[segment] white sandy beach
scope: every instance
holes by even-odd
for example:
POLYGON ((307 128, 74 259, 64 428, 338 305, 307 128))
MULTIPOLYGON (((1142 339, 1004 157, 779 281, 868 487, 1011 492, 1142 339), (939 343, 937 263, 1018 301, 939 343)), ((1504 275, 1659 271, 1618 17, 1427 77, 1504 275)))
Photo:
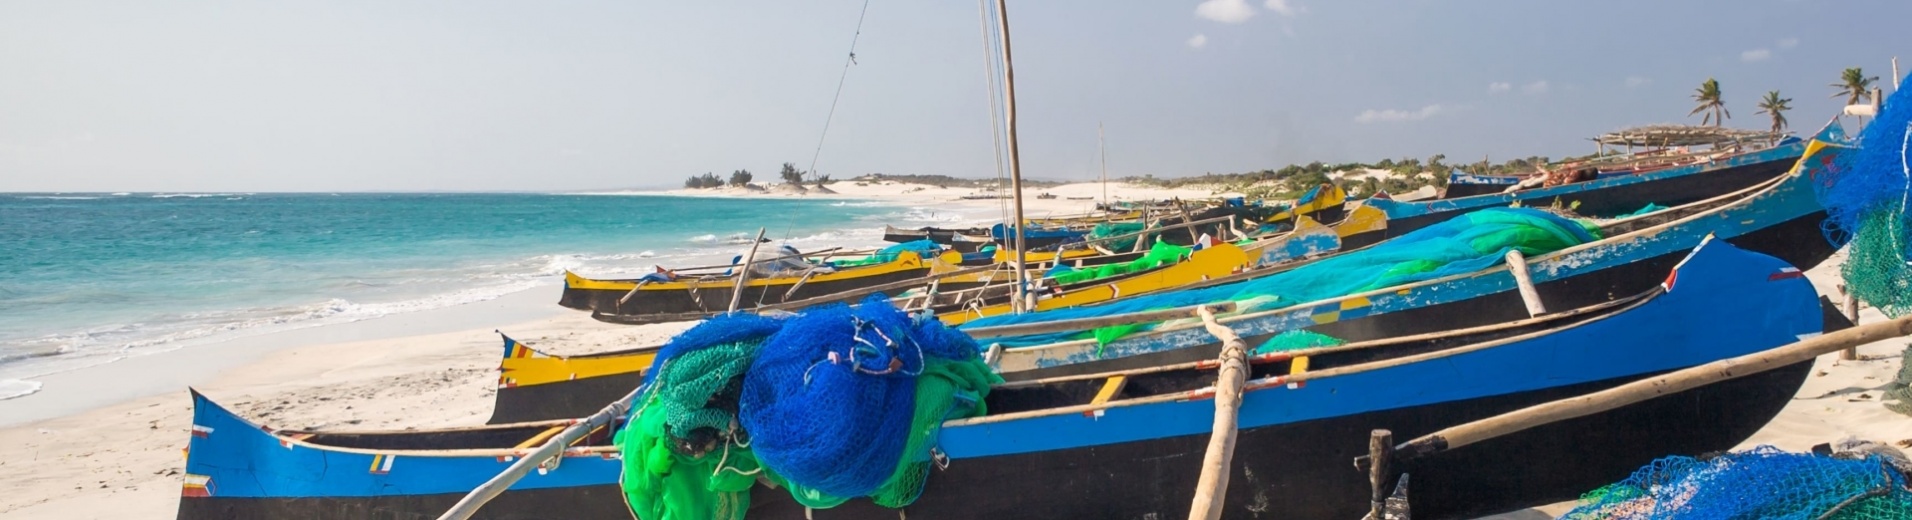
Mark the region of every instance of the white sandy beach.
MULTIPOLYGON (((192 386, 250 418, 276 426, 333 429, 398 429, 482 424, 490 412, 500 342, 494 328, 555 353, 581 353, 660 343, 688 323, 630 327, 595 322, 586 314, 556 307, 557 287, 547 286, 486 302, 313 329, 260 336, 144 357, 51 377, 41 393, 0 404, 0 490, 0 517, 15 519, 161 519, 174 517, 191 418, 186 388, 192 386)), ((1880 389, 1898 371, 1898 355, 1908 343, 1902 339, 1867 345, 1858 361, 1838 361, 1836 354, 1820 358, 1813 375, 1781 416, 1741 447, 1769 443, 1793 451, 1852 435, 1889 443, 1912 437, 1912 418, 1889 412, 1879 405, 1880 389)), ((899 185, 856 186, 849 180, 831 185, 836 197, 948 208, 969 215, 993 212, 997 201, 956 201, 969 190, 899 185)), ((1059 198, 1030 200, 1030 216, 1084 212, 1095 203, 1066 197, 1100 197, 1101 184, 1083 183, 1044 189, 1059 198)), ((1203 190, 1163 190, 1111 184, 1111 193, 1126 199, 1212 196, 1203 190)), ((1824 294, 1834 294, 1837 258, 1808 273, 1824 294)), ((1525 511, 1505 518, 1541 518, 1541 511, 1525 511)), ((1869 308, 1862 313, 1867 322, 1884 318, 1869 308)))

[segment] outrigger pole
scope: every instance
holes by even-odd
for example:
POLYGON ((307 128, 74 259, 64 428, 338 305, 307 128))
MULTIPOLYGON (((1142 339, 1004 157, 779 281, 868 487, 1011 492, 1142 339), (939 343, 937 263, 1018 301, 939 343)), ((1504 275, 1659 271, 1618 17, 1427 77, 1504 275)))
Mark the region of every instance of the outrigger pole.
POLYGON ((1013 219, 1015 259, 1017 278, 1013 307, 1020 313, 1028 307, 1026 299, 1029 280, 1026 263, 1024 202, 1017 136, 1016 110, 1011 47, 1005 0, 996 0, 1003 67, 1007 145, 1013 193, 1013 219))

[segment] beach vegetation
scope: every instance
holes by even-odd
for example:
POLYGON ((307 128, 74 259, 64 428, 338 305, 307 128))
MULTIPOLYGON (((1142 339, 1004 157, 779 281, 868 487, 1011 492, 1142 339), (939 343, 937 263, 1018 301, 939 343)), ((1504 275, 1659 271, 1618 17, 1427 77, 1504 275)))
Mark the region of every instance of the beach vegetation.
POLYGON ((1867 77, 1861 67, 1845 68, 1841 74, 1841 81, 1828 85, 1835 89, 1835 93, 1831 97, 1835 98, 1846 97, 1846 105, 1854 105, 1871 102, 1873 84, 1879 80, 1878 76, 1867 77))
POLYGON ((706 172, 705 174, 692 176, 686 180, 684 187, 690 189, 715 188, 724 186, 724 182, 721 178, 710 172, 706 172))
POLYGON ((1726 109, 1719 83, 1715 78, 1709 78, 1697 88, 1693 97, 1698 105, 1687 115, 1703 114, 1702 125, 1710 123, 1716 127, 1723 126, 1724 119, 1731 117, 1730 112, 1726 109))
POLYGON ((794 163, 784 162, 779 173, 781 180, 785 183, 793 185, 802 185, 805 172, 796 168, 794 163))
POLYGON ((1756 113, 1769 115, 1771 122, 1770 129, 1776 140, 1779 133, 1787 127, 1788 123, 1783 113, 1791 108, 1788 104, 1793 100, 1789 98, 1782 98, 1779 91, 1775 90, 1767 93, 1758 104, 1760 110, 1756 113))
POLYGON ((748 185, 753 179, 753 175, 746 169, 740 169, 732 172, 729 179, 729 185, 736 187, 743 187, 748 185))

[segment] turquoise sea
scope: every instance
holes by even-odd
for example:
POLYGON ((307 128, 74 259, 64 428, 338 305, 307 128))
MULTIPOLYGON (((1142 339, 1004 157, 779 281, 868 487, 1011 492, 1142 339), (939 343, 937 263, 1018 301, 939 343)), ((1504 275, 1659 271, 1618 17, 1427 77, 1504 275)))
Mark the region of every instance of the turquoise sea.
POLYGON ((684 266, 726 260, 743 249, 759 227, 800 249, 880 245, 881 225, 948 220, 925 209, 828 199, 740 199, 637 195, 502 194, 65 194, 0 194, 0 399, 33 393, 39 386, 33 377, 146 354, 288 328, 315 326, 482 301, 521 290, 549 290, 555 303, 563 269, 602 277, 645 272, 653 265, 684 266))

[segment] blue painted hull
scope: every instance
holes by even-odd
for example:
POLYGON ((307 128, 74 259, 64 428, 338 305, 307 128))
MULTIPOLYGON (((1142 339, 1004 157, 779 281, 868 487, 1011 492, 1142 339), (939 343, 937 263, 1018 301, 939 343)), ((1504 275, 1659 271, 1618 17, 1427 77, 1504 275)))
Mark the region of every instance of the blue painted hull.
MULTIPOLYGON (((1693 253, 1665 293, 1608 316, 1553 331, 1490 343, 1448 357, 1312 380, 1297 390, 1270 383, 1246 394, 1241 411, 1242 440, 1227 516, 1247 518, 1259 511, 1289 518, 1346 518, 1330 502, 1362 503, 1362 496, 1326 494, 1362 477, 1344 464, 1304 463, 1363 444, 1366 428, 1393 428, 1404 437, 1470 416, 1784 344, 1823 329, 1812 286, 1782 261, 1714 242, 1693 253)), ((907 510, 911 518, 1173 517, 1185 508, 1194 470, 1212 418, 1212 402, 1196 397, 1114 407, 1090 414, 1067 410, 1032 417, 959 421, 945 427, 940 444, 953 466, 933 474, 923 499, 907 510)), ((391 448, 343 450, 267 432, 196 396, 195 426, 186 473, 204 485, 181 500, 180 518, 428 518, 509 463, 495 451, 419 451, 391 448)), ((1728 448, 1771 416, 1798 387, 1798 379, 1766 377, 1712 388, 1717 395, 1696 402, 1732 401, 1751 412, 1701 423, 1657 409, 1643 416, 1601 415, 1527 454, 1567 465, 1493 468, 1514 478, 1622 459, 1624 469, 1667 452, 1728 448), (1638 446, 1623 453, 1595 453, 1575 448, 1623 437, 1638 446), (1617 424, 1599 423, 1601 417, 1627 419, 1617 424)), ((550 471, 526 477, 481 518, 595 517, 623 506, 614 488, 621 461, 581 450, 550 471)), ((494 428, 457 432, 405 432, 376 436, 333 436, 344 443, 473 448, 518 437, 472 433, 494 428)), ((1515 489, 1477 506, 1505 507, 1587 488, 1551 486, 1544 489, 1515 489)), ((857 501, 840 508, 815 512, 821 518, 894 518, 896 513, 857 501)), ((751 517, 784 518, 796 506, 776 493, 758 493, 751 517)), ((1423 495, 1434 504, 1461 500, 1437 487, 1423 495)), ((1409 468, 1411 474, 1440 474, 1454 467, 1409 468)), ((1595 482, 1611 481, 1614 475, 1587 475, 1595 482)), ((1493 443, 1457 452, 1498 449, 1493 443)), ((1007 390, 991 395, 992 402, 1010 396, 1007 390)))

